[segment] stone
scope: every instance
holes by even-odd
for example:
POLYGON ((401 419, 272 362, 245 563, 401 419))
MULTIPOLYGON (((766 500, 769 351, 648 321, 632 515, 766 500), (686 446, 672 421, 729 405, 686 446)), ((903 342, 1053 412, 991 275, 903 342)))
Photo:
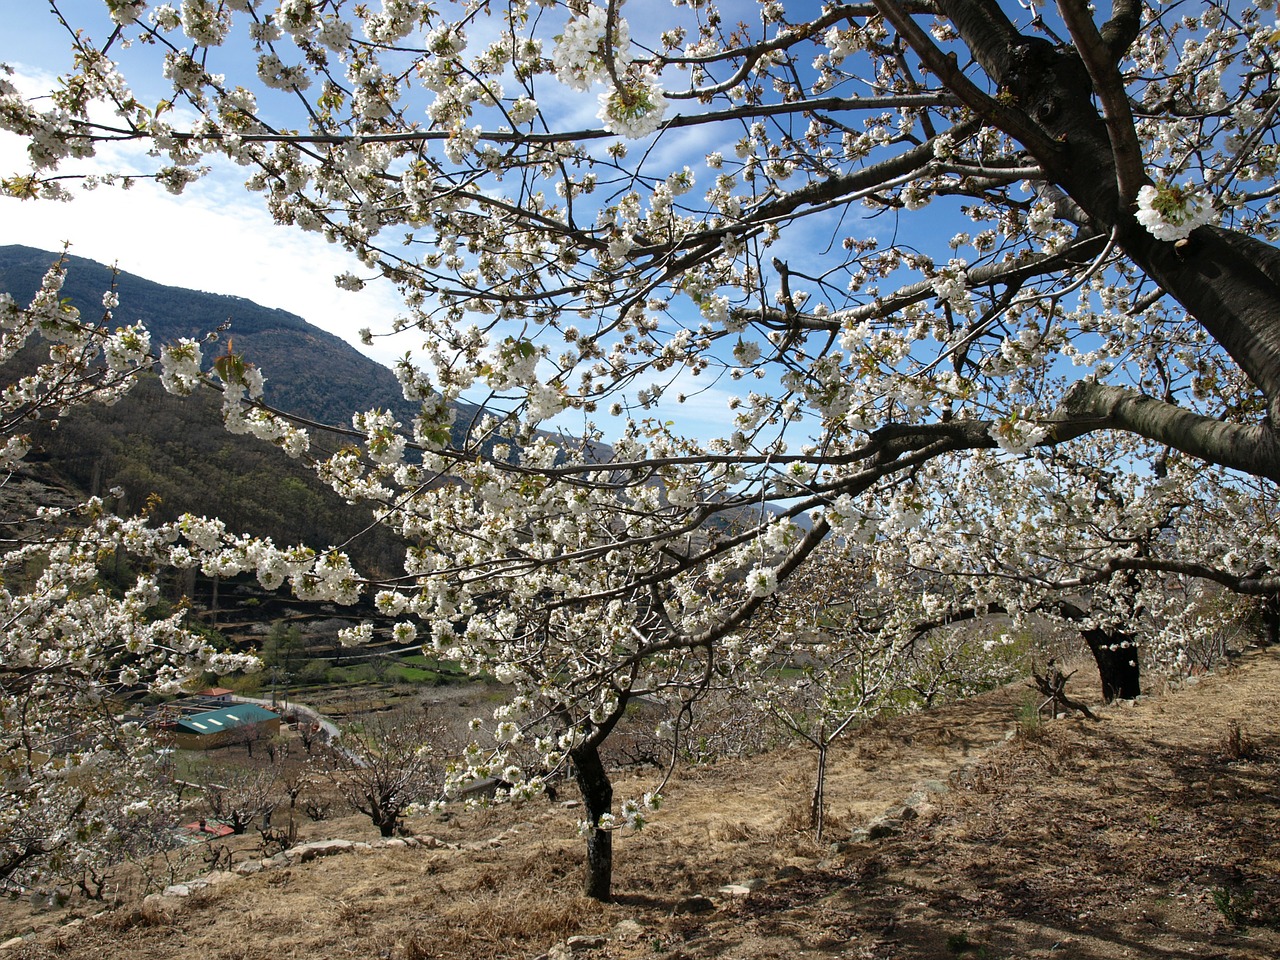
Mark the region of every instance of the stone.
POLYGON ((613 934, 616 939, 626 941, 637 940, 644 936, 645 931, 643 926, 639 923, 633 920, 628 919, 619 922, 613 929, 613 934))
POLYGON ((906 799, 905 804, 909 807, 928 813, 936 809, 933 800, 938 796, 950 793, 950 786, 939 780, 931 779, 920 782, 906 799))
POLYGON ((867 840, 875 840, 894 835, 900 832, 901 828, 900 822, 892 819, 882 817, 870 822, 864 830, 867 840))
POLYGON ((319 858, 352 851, 354 847, 354 842, 343 839, 332 839, 315 841, 297 846, 285 852, 291 854, 299 861, 304 863, 319 858))
POLYGON ((234 866, 235 873, 241 876, 248 876, 262 871, 264 868, 262 861, 247 861, 234 866))
POLYGON ((545 956, 547 960, 570 960, 605 946, 608 942, 606 937, 599 935, 576 935, 551 947, 545 956))

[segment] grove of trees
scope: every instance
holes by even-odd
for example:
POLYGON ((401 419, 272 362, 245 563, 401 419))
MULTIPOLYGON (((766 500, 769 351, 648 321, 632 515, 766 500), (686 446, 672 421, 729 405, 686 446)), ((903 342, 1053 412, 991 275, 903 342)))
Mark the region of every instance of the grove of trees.
MULTIPOLYGON (((673 742, 708 691, 768 681, 801 652, 817 675, 853 648, 797 627, 754 639, 790 579, 823 564, 828 578, 855 567, 875 604, 874 650, 924 649, 948 625, 998 612, 1018 630, 1032 617, 1068 622, 1093 648, 1109 696, 1135 694, 1140 651, 1172 665, 1214 628, 1214 589, 1265 599, 1276 595, 1275 486, 1280 477, 1280 253, 1276 243, 1280 31, 1267 1, 1016 5, 995 0, 876 0, 866 3, 538 0, 352 3, 341 0, 107 0, 104 11, 50 0, 71 57, 48 99, 27 100, 0 75, 0 126, 29 142, 30 170, 5 172, 3 192, 34 203, 74 196, 77 165, 107 144, 145 147, 151 174, 91 178, 100 190, 147 178, 176 193, 208 172, 238 167, 279 223, 343 244, 364 266, 337 285, 395 284, 405 311, 387 325, 423 347, 397 366, 406 398, 422 404, 411 424, 379 411, 354 411, 348 446, 313 463, 320 478, 409 543, 401 573, 373 582, 326 544, 280 546, 200 516, 157 525, 92 503, 75 533, 19 544, 5 561, 0 674, 61 725, 54 689, 87 692, 202 665, 215 655, 184 639, 180 622, 148 620, 144 574, 123 599, 94 585, 94 556, 116 545, 155 565, 194 565, 341 603, 371 591, 405 641, 510 685, 512 694, 452 772, 459 782, 499 776, 519 798, 571 766, 585 798, 589 894, 609 897, 612 832, 642 819, 651 796, 615 803, 600 749, 635 701, 664 705, 673 742), (36 618, 69 583, 88 610, 51 632, 36 618), (684 430, 682 411, 725 403, 716 436, 684 430), (454 400, 486 403, 462 439, 450 429, 454 400), (130 84, 151 70, 169 82, 162 102, 145 101, 130 84)), ((5 465, 21 460, 28 420, 117 395, 154 367, 170 392, 220 391, 224 424, 309 459, 307 427, 264 407, 253 360, 197 341, 155 344, 108 290, 100 318, 61 305, 57 267, 31 305, 0 302, 4 357, 43 337, 47 363, 0 393, 5 465)), ((71 803, 49 760, 11 750, 33 721, 5 698, 3 791, 29 805, 71 803)), ((6 852, 22 839, 0 820, 6 852)))

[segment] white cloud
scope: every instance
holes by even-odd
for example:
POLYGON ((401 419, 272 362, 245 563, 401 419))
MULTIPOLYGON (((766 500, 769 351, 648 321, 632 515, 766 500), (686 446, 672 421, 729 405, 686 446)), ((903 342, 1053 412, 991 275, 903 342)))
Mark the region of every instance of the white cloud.
MULTIPOLYGON (((107 263, 157 282, 248 298, 261 304, 287 310, 340 337, 385 363, 414 346, 410 339, 377 340, 372 348, 359 345, 359 329, 388 330, 401 305, 393 286, 384 282, 373 283, 357 294, 337 289, 332 277, 347 270, 366 277, 369 271, 347 252, 318 236, 275 224, 257 197, 240 186, 245 172, 228 164, 176 197, 150 181, 139 181, 129 190, 107 185, 88 192, 72 187, 75 199, 69 202, 20 201, 0 196, 0 244, 22 244, 55 251, 69 243, 73 254, 107 263)), ((75 168, 80 173, 139 172, 147 168, 147 158, 135 147, 111 146, 75 168)), ((0 175, 28 170, 23 141, 14 135, 0 132, 0 175)), ((22 89, 49 88, 47 79, 26 72, 14 78, 22 89)), ((121 303, 120 317, 128 317, 128 303, 121 303)))

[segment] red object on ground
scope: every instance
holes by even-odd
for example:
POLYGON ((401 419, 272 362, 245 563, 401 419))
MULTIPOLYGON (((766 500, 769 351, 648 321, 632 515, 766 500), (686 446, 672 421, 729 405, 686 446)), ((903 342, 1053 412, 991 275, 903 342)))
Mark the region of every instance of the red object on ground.
POLYGON ((234 834, 233 828, 224 824, 216 823, 212 823, 205 821, 197 821, 183 826, 183 828, 193 833, 204 834, 219 838, 234 834))

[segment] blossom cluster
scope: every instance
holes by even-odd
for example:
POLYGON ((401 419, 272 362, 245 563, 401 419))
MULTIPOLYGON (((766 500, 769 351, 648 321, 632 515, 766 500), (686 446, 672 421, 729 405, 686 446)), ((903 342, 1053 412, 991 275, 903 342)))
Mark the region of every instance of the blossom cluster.
POLYGON ((1197 227, 1214 222, 1217 218, 1212 202, 1203 192, 1190 187, 1173 185, 1155 186, 1148 184, 1140 188, 1137 197, 1137 219, 1144 228, 1159 240, 1176 241, 1187 237, 1197 227))
POLYGON ((591 3, 585 12, 572 18, 558 38, 552 56, 557 78, 575 90, 586 91, 595 83, 606 83, 607 89, 599 95, 599 117, 606 131, 632 139, 642 139, 657 130, 661 124, 666 108, 666 98, 656 78, 646 70, 636 68, 629 60, 629 28, 625 19, 618 17, 610 23, 610 9, 591 3))

